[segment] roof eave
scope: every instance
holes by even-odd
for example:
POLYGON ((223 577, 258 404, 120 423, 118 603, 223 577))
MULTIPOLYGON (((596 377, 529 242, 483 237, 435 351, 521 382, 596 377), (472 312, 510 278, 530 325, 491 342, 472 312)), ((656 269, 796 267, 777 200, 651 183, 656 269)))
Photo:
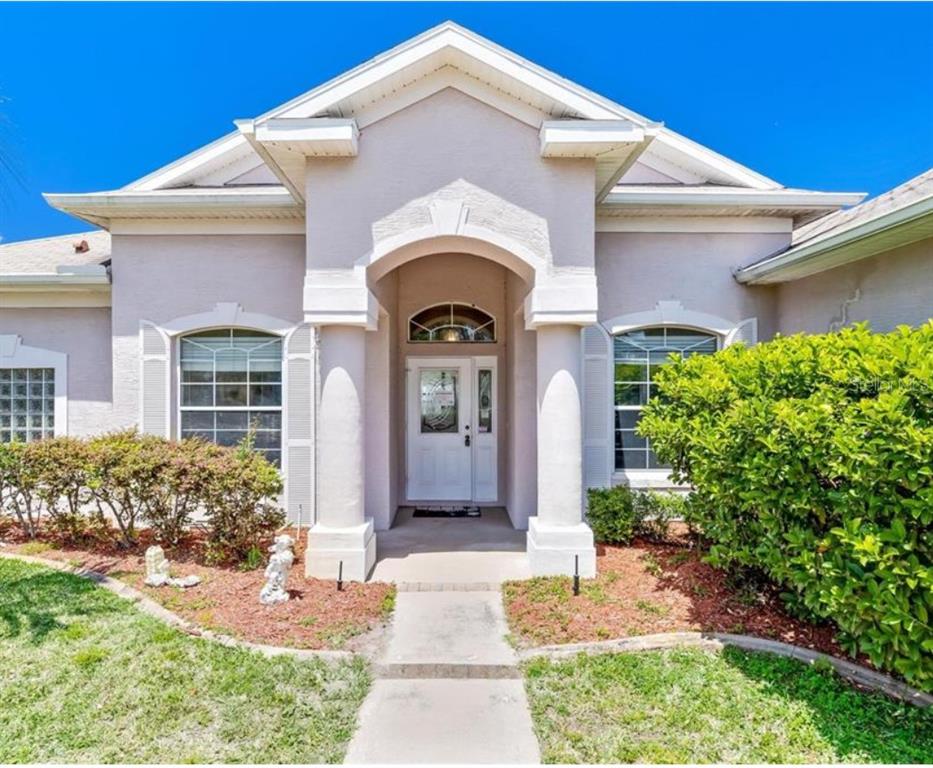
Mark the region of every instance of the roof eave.
POLYGON ((734 275, 740 283, 753 285, 783 282, 808 276, 900 246, 909 244, 933 235, 933 197, 929 197, 840 232, 821 236, 813 241, 799 245, 738 270, 734 275), (874 252, 852 247, 898 228, 904 229, 904 236, 900 242, 887 240, 884 247, 874 252), (922 230, 907 230, 908 225, 920 223, 929 217, 930 228, 928 235, 922 230))

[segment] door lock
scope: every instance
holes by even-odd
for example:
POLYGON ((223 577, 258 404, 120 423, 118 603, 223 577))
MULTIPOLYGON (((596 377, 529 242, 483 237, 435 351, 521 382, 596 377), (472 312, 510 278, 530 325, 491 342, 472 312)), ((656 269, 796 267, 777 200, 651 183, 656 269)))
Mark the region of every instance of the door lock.
POLYGON ((468 448, 471 444, 471 438, 469 434, 466 434, 464 438, 464 445, 468 448))

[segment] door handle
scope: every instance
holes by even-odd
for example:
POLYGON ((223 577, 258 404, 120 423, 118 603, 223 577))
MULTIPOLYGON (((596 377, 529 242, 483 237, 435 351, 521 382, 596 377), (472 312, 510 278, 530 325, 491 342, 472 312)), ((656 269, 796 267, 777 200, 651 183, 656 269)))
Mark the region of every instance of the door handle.
POLYGON ((466 434, 464 438, 464 445, 468 448, 471 444, 471 438, 469 434, 466 434))

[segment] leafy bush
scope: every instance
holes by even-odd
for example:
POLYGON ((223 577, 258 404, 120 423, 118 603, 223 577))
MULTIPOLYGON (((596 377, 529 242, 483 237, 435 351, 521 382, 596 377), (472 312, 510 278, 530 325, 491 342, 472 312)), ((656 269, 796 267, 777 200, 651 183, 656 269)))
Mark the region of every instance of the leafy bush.
POLYGON ((41 514, 41 503, 36 493, 37 485, 34 470, 23 459, 25 443, 0 443, 0 513, 13 514, 27 537, 34 538, 38 530, 41 514))
POLYGON ((279 472, 248 444, 237 448, 224 448, 199 440, 172 441, 127 430, 84 440, 62 437, 28 443, 0 444, 0 511, 15 518, 28 538, 36 538, 43 514, 57 534, 73 539, 91 529, 109 536, 117 534, 122 545, 131 547, 137 540, 137 523, 145 522, 161 544, 175 545, 187 534, 199 512, 205 516, 210 556, 216 561, 230 562, 246 558, 254 545, 284 523, 284 516, 273 501, 283 488, 279 472))
POLYGON ((281 510, 268 501, 282 492, 282 481, 278 471, 247 443, 232 451, 225 451, 217 457, 209 475, 204 500, 204 505, 209 527, 208 549, 210 560, 216 563, 235 561, 249 562, 250 554, 255 548, 258 539, 283 525, 286 519, 281 510))
POLYGON ((625 486, 616 486, 606 489, 589 489, 587 519, 593 531, 596 541, 601 543, 628 544, 636 535, 656 540, 666 539, 671 519, 684 518, 686 502, 683 495, 673 493, 633 490, 625 486))
POLYGON ((39 500, 53 530, 67 540, 75 540, 85 529, 84 506, 89 500, 88 483, 90 470, 87 446, 82 440, 66 437, 56 437, 28 443, 20 455, 32 475, 34 494, 39 500))
POLYGON ((657 394, 645 411, 639 427, 662 459, 673 465, 675 478, 695 487, 691 519, 711 541, 710 561, 724 567, 758 567, 786 589, 785 598, 818 616, 836 621, 850 650, 865 653, 875 665, 894 670, 921 687, 933 687, 933 372, 933 324, 916 329, 902 328, 890 334, 873 334, 862 325, 827 335, 780 338, 753 348, 731 347, 713 356, 698 356, 664 366, 657 375, 657 394))

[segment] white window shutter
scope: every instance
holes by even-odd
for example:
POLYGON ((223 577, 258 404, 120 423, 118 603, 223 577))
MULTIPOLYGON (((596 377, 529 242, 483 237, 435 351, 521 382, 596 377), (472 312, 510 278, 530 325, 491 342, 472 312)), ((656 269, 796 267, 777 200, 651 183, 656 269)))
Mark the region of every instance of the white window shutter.
POLYGON ((140 412, 139 429, 143 433, 166 437, 170 437, 170 345, 168 336, 153 323, 142 321, 140 327, 141 374, 140 381, 140 412))
POLYGON ((613 417, 612 384, 613 358, 611 337, 600 324, 584 327, 582 334, 583 363, 582 368, 583 386, 582 391, 584 488, 610 487, 613 461, 613 417))
POLYGON ((743 320, 727 334, 724 344, 726 347, 739 342, 743 343, 748 347, 754 346, 757 342, 757 317, 743 320))
POLYGON ((285 505, 289 521, 297 522, 300 515, 302 526, 313 522, 315 493, 314 486, 314 422, 315 396, 315 338, 313 325, 303 324, 294 329, 286 339, 286 387, 284 403, 285 417, 285 444, 283 448, 283 469, 285 476, 285 505))

